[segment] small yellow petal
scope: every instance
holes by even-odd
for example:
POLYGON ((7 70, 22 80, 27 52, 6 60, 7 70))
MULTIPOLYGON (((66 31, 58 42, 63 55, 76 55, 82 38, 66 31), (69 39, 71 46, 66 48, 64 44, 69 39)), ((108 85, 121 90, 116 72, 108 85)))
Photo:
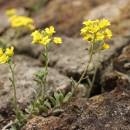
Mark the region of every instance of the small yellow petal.
POLYGON ((110 45, 106 43, 104 43, 102 47, 104 49, 109 49, 110 47, 110 45))
POLYGON ((16 10, 17 9, 14 8, 6 10, 6 15, 9 17, 16 15, 16 10))
POLYGON ((10 57, 12 57, 14 54, 14 47, 10 47, 12 48, 6 48, 5 54, 10 57))
POLYGON ((48 36, 52 36, 55 32, 55 28, 52 26, 48 27, 50 28, 45 28, 45 32, 46 32, 48 36))
POLYGON ((4 64, 8 62, 9 58, 6 54, 3 54, 0 58, 0 64, 4 64))
POLYGON ((61 44, 62 42, 62 38, 58 37, 54 37, 53 42, 56 44, 61 44))

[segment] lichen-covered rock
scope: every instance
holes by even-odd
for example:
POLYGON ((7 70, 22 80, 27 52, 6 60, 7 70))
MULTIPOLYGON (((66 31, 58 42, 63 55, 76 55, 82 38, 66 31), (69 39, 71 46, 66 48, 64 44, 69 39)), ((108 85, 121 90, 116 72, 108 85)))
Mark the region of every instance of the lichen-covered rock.
POLYGON ((116 89, 111 92, 100 95, 89 99, 90 100, 82 99, 77 99, 77 98, 69 103, 68 104, 68 105, 64 107, 64 113, 63 113, 58 117, 46 117, 48 118, 40 117, 34 117, 33 119, 29 120, 25 127, 24 126, 24 130, 30 130, 34 128, 41 130, 45 129, 48 130, 76 130, 80 129, 89 130, 120 130, 118 129, 126 130, 130 130, 130 126, 129 122, 130 118, 129 119, 130 113, 130 92, 126 89, 125 89, 121 91, 117 89, 116 89))

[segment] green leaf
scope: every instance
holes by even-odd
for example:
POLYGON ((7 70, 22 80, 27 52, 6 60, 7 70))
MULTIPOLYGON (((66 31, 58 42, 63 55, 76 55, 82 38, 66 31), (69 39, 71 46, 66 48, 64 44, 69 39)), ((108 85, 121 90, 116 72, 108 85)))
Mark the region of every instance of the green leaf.
POLYGON ((64 98, 64 96, 62 92, 60 90, 59 95, 59 99, 60 103, 62 103, 64 98))
POLYGON ((55 91, 54 96, 56 100, 56 106, 60 106, 60 97, 58 92, 56 92, 55 91))
POLYGON ((53 106, 57 105, 56 104, 56 102, 55 98, 50 96, 49 99, 53 106))
POLYGON ((51 109, 51 105, 47 99, 44 103, 44 105, 48 107, 50 109, 51 109))
POLYGON ((63 103, 64 103, 68 102, 71 97, 72 97, 72 93, 70 92, 68 92, 64 98, 63 103))

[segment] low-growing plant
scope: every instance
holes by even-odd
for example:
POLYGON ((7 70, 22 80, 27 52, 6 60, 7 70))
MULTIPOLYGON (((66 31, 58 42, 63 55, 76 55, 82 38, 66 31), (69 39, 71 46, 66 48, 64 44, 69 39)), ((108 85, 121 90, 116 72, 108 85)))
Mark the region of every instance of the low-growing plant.
MULTIPOLYGON (((16 83, 15 80, 15 71, 14 73, 15 66, 13 62, 12 58, 14 54, 14 48, 12 47, 5 48, 2 44, 2 48, 0 48, 0 64, 8 64, 10 69, 11 75, 10 79, 12 87, 13 93, 13 104, 14 110, 16 117, 16 119, 13 124, 12 129, 15 130, 20 129, 26 122, 29 116, 33 114, 36 115, 43 113, 49 114, 50 112, 52 113, 56 113, 60 111, 62 111, 61 106, 65 103, 69 101, 75 91, 75 87, 76 89, 82 81, 82 80, 87 79, 87 81, 90 87, 90 91, 88 97, 90 96, 95 80, 96 74, 98 68, 96 67, 94 68, 94 72, 92 80, 91 81, 88 75, 88 72, 90 64, 93 63, 93 56, 97 53, 101 54, 100 53, 102 50, 107 49, 110 47, 106 42, 106 40, 111 39, 112 35, 111 31, 108 27, 110 26, 110 22, 106 19, 101 19, 103 20, 92 20, 84 21, 83 24, 84 25, 82 29, 81 30, 81 36, 82 34, 84 40, 86 40, 89 44, 89 49, 88 47, 89 55, 89 59, 84 71, 81 76, 78 82, 76 83, 73 79, 72 82, 72 93, 71 91, 67 93, 66 94, 60 91, 55 91, 50 95, 47 89, 48 65, 49 61, 48 52, 49 45, 52 43, 59 45, 63 42, 61 37, 55 37, 54 35, 56 32, 54 27, 52 26, 46 28, 42 30, 36 30, 32 32, 31 37, 32 35, 32 43, 34 44, 41 45, 43 48, 42 55, 44 62, 44 67, 39 71, 35 74, 35 80, 39 88, 36 92, 35 98, 27 108, 26 110, 26 114, 25 114, 21 111, 19 106, 17 102, 16 83)), ((31 30, 35 29, 34 22, 31 18, 24 16, 20 16, 16 15, 16 11, 17 10, 13 9, 6 12, 9 17, 9 20, 11 24, 11 27, 16 28, 26 28, 30 30, 31 30)))
POLYGON ((42 54, 45 64, 43 69, 39 71, 35 74, 35 80, 39 86, 40 88, 39 93, 38 91, 37 96, 36 101, 35 99, 34 101, 34 104, 36 104, 38 103, 35 103, 35 101, 37 102, 40 102, 42 99, 43 103, 48 95, 49 96, 47 92, 47 84, 48 68, 48 64, 49 60, 48 55, 48 47, 51 42, 56 43, 54 44, 58 45, 62 43, 62 39, 59 37, 55 37, 53 36, 55 33, 56 32, 53 26, 49 26, 51 27, 46 28, 43 30, 35 30, 34 33, 33 31, 31 35, 33 39, 32 42, 34 44, 38 44, 43 46, 44 48, 42 54))
MULTIPOLYGON (((93 63, 93 58, 94 54, 98 53, 100 56, 100 52, 105 49, 109 49, 110 47, 108 43, 106 43, 106 40, 111 39, 112 35, 112 33, 110 29, 108 27, 110 26, 110 22, 106 19, 103 19, 99 20, 88 20, 83 22, 83 26, 84 25, 82 29, 81 30, 81 34, 84 40, 88 42, 89 43, 89 47, 88 49, 89 53, 89 57, 88 64, 87 63, 85 69, 76 85, 76 87, 78 87, 82 80, 87 79, 87 80, 89 84, 90 90, 88 96, 89 98, 91 93, 94 83, 96 74, 96 72, 98 68, 94 66, 94 74, 92 80, 89 79, 88 72, 90 64, 93 63)), ((100 60, 100 59, 101 58, 97 59, 100 60)))
POLYGON ((35 28, 33 19, 29 17, 20 15, 17 15, 17 10, 13 8, 12 9, 8 9, 6 12, 6 16, 7 15, 9 19, 8 19, 12 28, 16 29, 19 28, 23 28, 31 30, 34 30, 35 28))
POLYGON ((23 123, 25 119, 25 117, 19 107, 17 101, 16 85, 15 78, 15 74, 14 70, 15 68, 15 64, 13 62, 12 58, 14 54, 14 48, 12 47, 8 47, 10 48, 0 48, 0 64, 8 64, 11 74, 11 77, 8 79, 10 80, 13 92, 13 104, 14 110, 16 117, 16 119, 14 125, 17 124, 17 127, 20 127, 23 123))
POLYGON ((32 101, 32 102, 28 107, 26 110, 27 113, 30 114, 38 115, 44 113, 46 114, 46 116, 51 113, 56 113, 64 110, 61 109, 61 106, 69 101, 72 96, 72 92, 67 92, 69 93, 65 94, 64 93, 60 91, 56 91, 52 96, 50 95, 47 97, 43 99, 44 98, 36 98, 36 100, 32 101))

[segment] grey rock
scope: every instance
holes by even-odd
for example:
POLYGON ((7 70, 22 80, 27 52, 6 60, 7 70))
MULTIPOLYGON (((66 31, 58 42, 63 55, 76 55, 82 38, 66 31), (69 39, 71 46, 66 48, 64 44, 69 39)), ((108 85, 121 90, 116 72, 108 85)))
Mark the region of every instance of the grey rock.
MULTIPOLYGON (((26 105, 26 103, 30 102, 33 96, 34 98, 34 93, 38 87, 34 81, 34 74, 38 71, 42 69, 41 65, 36 60, 26 56, 18 55, 14 57, 14 58, 16 66, 15 71, 16 82, 17 92, 17 98, 19 103, 22 104, 26 105)), ((1 65, 0 70, 1 75, 0 76, 0 109, 6 106, 10 101, 12 97, 12 91, 11 84, 8 78, 11 76, 8 67, 8 65, 1 65)), ((47 90, 52 91, 59 89, 63 89, 64 90, 71 86, 71 80, 65 76, 59 73, 54 69, 49 68, 49 74, 47 80, 48 84, 47 85, 47 90)))
MULTIPOLYGON (((59 46, 54 46, 50 48, 49 53, 50 61, 50 65, 54 67, 61 72, 71 77, 71 76, 80 75, 84 70, 87 63, 88 65, 88 60, 89 58, 87 49, 88 45, 89 44, 81 39, 76 39, 68 38, 64 37, 63 40, 63 44, 59 46)), ((122 37, 118 37, 109 42, 111 47, 110 48, 110 49, 102 51, 102 52, 100 55, 100 57, 98 54, 94 55, 93 60, 94 64, 90 64, 89 71, 90 71, 96 66, 100 68, 102 63, 106 62, 107 63, 122 47, 128 44, 128 39, 122 37)))
POLYGON ((19 39, 15 39, 11 42, 12 44, 16 49, 18 53, 22 53, 30 55, 31 57, 35 57, 35 58, 39 56, 43 49, 43 47, 39 45, 33 45, 32 43, 32 39, 31 35, 28 35, 19 39))
POLYGON ((112 21, 118 20, 121 15, 122 9, 124 9, 127 5, 129 1, 130 0, 123 0, 125 1, 119 0, 115 0, 117 1, 110 2, 99 6, 90 11, 86 17, 84 18, 87 19, 93 19, 102 18, 106 18, 112 21))
POLYGON ((125 73, 130 76, 130 67, 129 69, 130 65, 130 45, 127 46, 123 48, 123 49, 117 58, 115 58, 114 63, 114 69, 115 69, 121 72, 125 73))

